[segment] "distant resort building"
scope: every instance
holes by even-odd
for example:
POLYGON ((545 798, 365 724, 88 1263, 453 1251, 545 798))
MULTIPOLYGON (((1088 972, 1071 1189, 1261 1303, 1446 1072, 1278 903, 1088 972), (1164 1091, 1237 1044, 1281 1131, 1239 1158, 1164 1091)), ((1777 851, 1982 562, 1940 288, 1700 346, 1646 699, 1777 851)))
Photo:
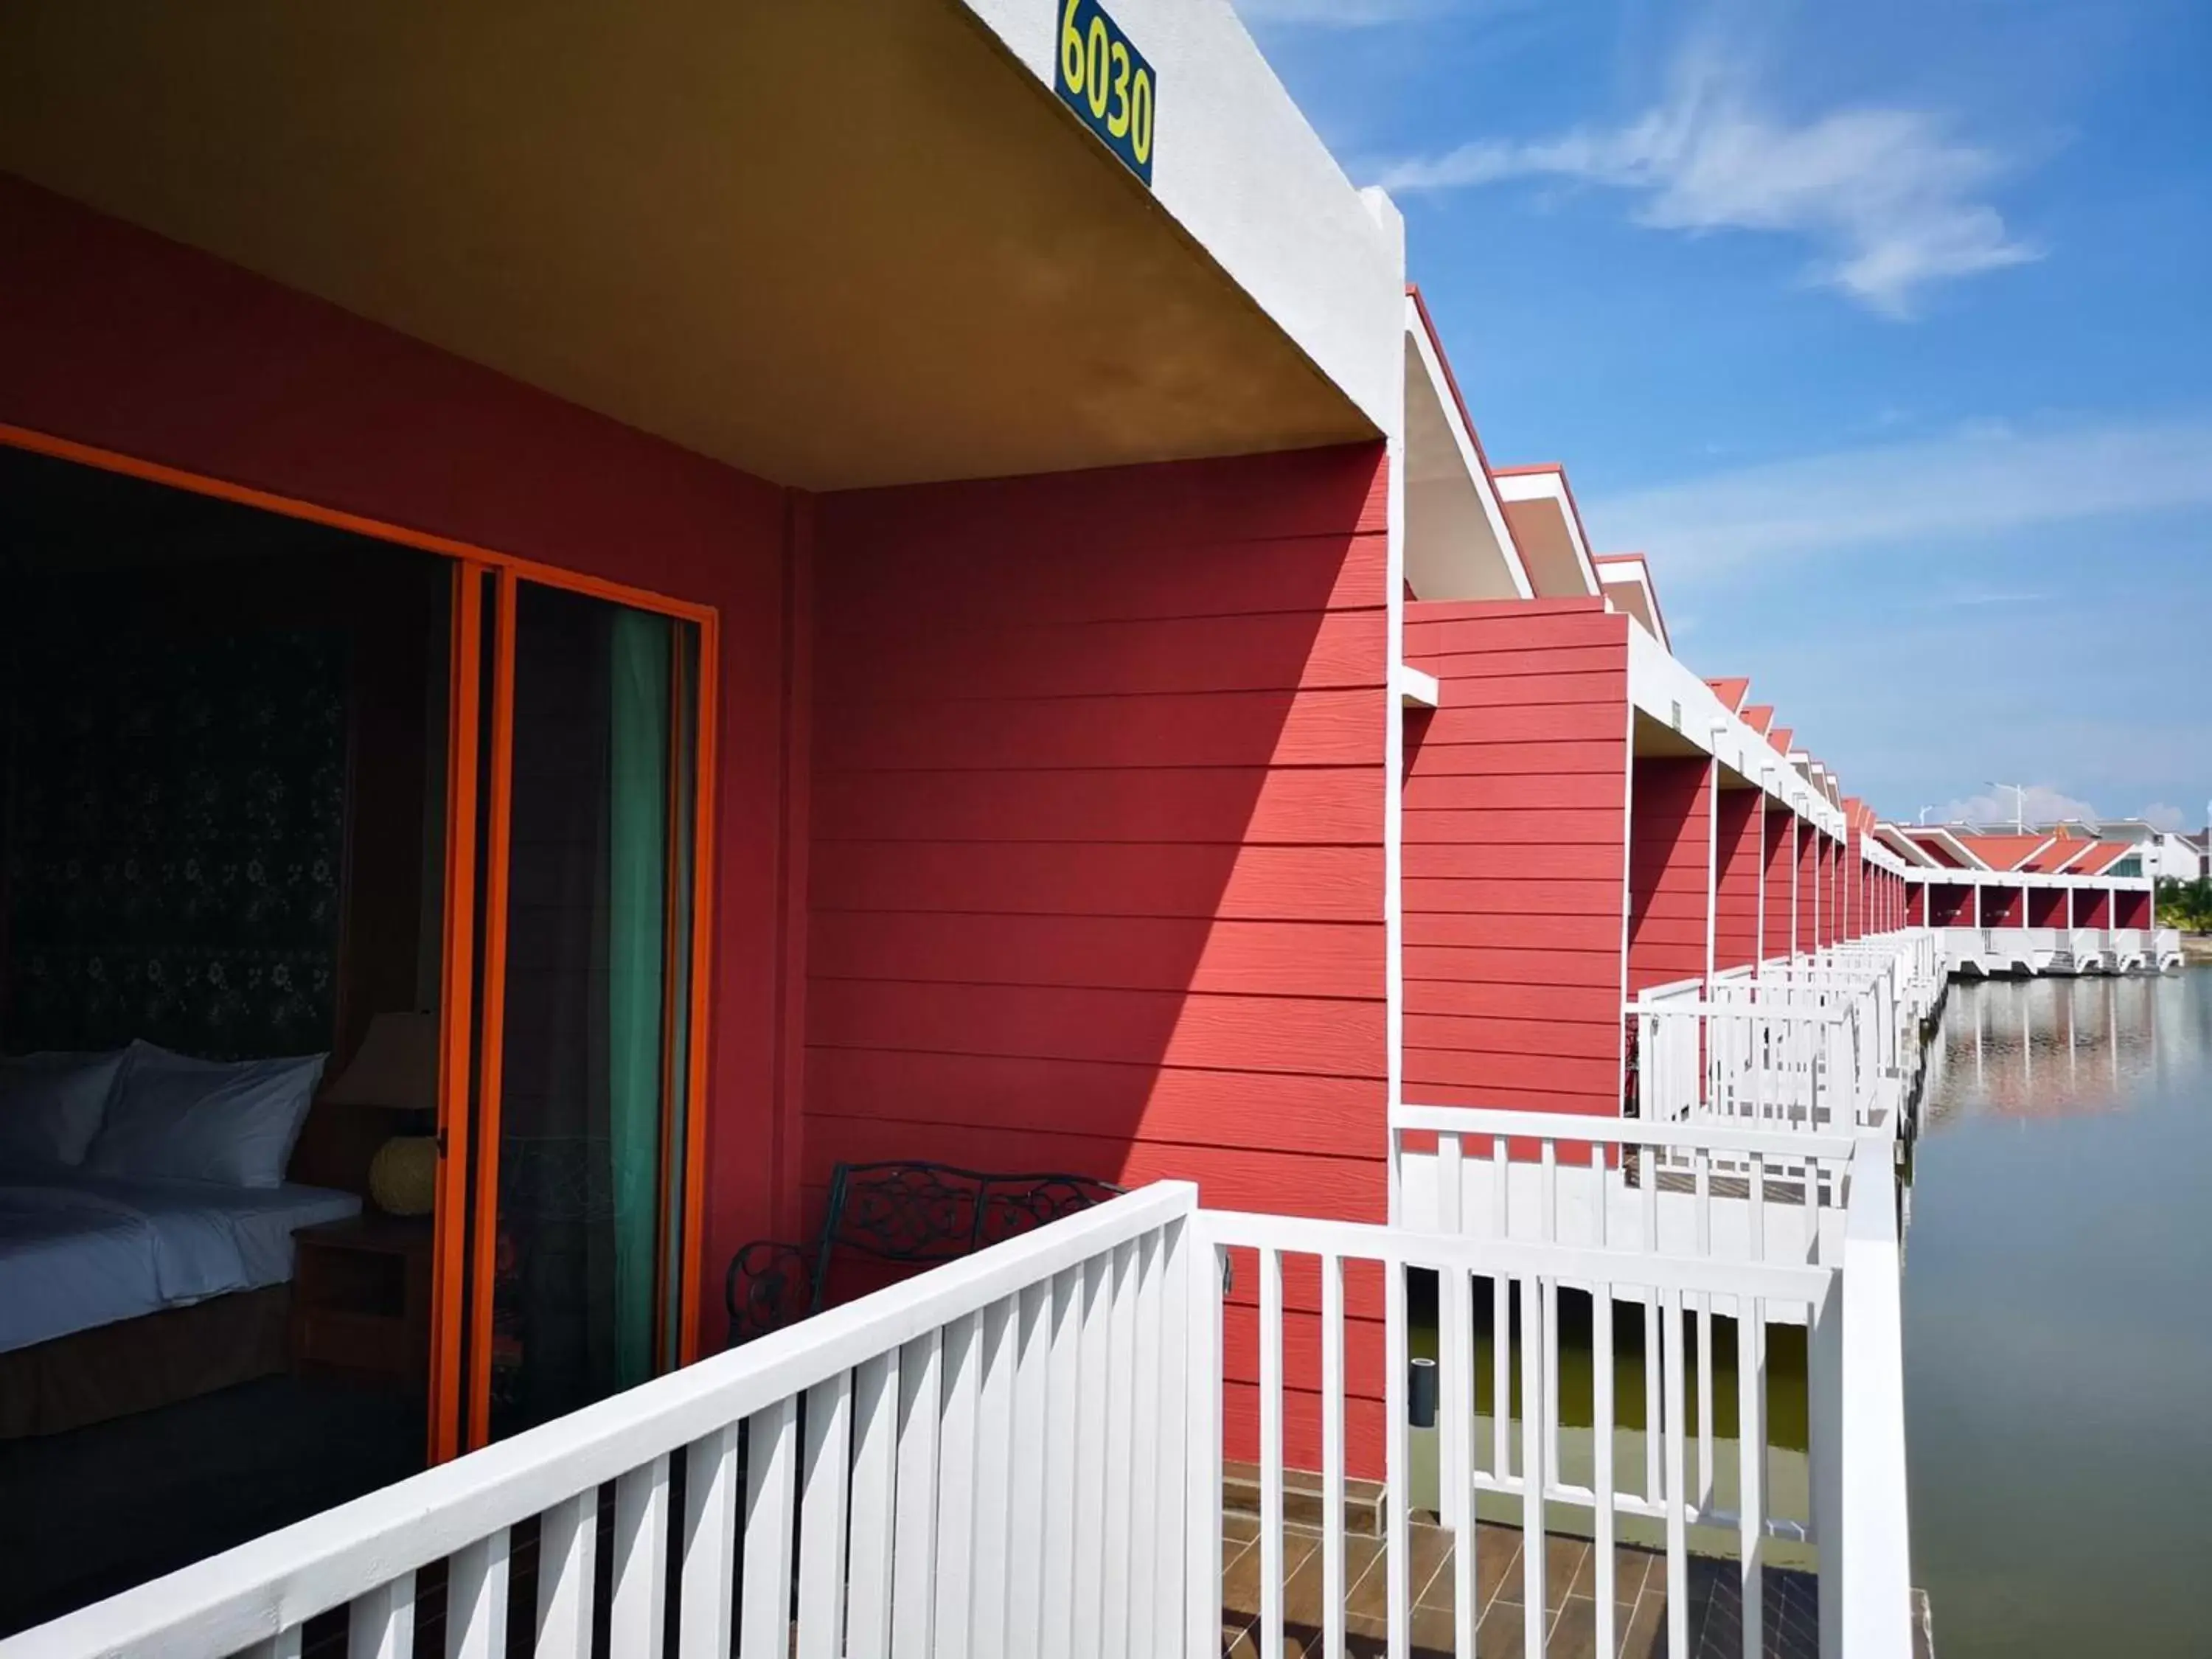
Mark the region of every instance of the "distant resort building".
POLYGON ((2027 830, 1993 830, 1974 825, 1876 825, 1876 835, 1908 863, 1908 922, 1944 930, 1946 956, 1954 972, 1969 975, 2121 972, 2173 967, 2181 960, 2178 936, 2155 927, 2157 831, 2141 836, 2104 833, 2106 826, 2075 821, 2027 830))

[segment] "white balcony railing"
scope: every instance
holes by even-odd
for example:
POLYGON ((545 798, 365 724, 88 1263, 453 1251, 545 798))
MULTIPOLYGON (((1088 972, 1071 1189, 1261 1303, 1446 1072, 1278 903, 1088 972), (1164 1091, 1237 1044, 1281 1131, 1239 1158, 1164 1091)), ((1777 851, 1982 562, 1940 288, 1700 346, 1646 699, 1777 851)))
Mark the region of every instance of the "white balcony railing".
POLYGON ((1218 1460, 1193 1457, 1213 1431, 1191 1434, 1188 1413, 1219 1390, 1188 1366, 1193 1309, 1210 1322, 1214 1293, 1193 1296, 1196 1189, 1176 1182, 1151 1188, 635 1389, 2 1643, 5 1656, 298 1655, 307 1620, 343 1608, 349 1655, 396 1659, 412 1651, 417 1573, 444 1563, 445 1651, 470 1659, 498 1659, 508 1650, 511 1542, 519 1528, 537 1530, 534 1652, 580 1657, 592 1652, 600 1488, 614 1487, 607 1650, 622 1659, 661 1653, 672 1609, 677 1653, 748 1657, 1068 1653, 1079 1630, 1103 1632, 1114 1653, 1176 1654, 1196 1632, 1197 1603, 1218 1641, 1218 1583, 1192 1589, 1192 1564, 1218 1559, 1218 1460), (672 1512, 672 1473, 681 1467, 682 1504, 672 1512))
POLYGON ((1919 1067, 1921 1028, 1941 988, 1939 942, 1923 930, 1910 930, 1838 946, 1790 961, 1763 964, 1754 975, 1718 977, 1710 985, 1647 991, 1626 1006, 1636 1036, 1636 1111, 1653 1121, 1720 1121, 1783 1130, 1849 1134, 1891 1124, 1919 1067))
POLYGON ((1833 1265, 1839 1258, 1849 1172, 1858 1142, 1850 1135, 1784 1131, 1737 1122, 1613 1118, 1407 1103, 1390 1115, 1399 1224, 1417 1231, 1709 1259, 1833 1265))
MULTIPOLYGON (((1407 1413, 1408 1270, 1436 1275, 1440 1504, 1453 1536, 1453 1652, 1473 1656, 1481 1559, 1477 1509, 1486 1496, 1518 1500, 1522 1649, 1541 1653, 1558 1598, 1546 1583, 1548 1549, 1526 1547, 1565 1511, 1592 1544, 1594 1651, 1618 1651, 1615 1550, 1624 1517, 1660 1523, 1671 1654, 1688 1654, 1692 1531, 1723 1534, 1735 1553, 1744 1655, 1765 1654, 1764 1567, 1778 1538, 1820 1547, 1824 1626, 1832 1616, 1838 1635, 1822 1651, 1840 1654, 1848 1540, 1838 1475, 1854 1423, 1842 1418, 1846 1314, 1835 1271, 1485 1241, 1277 1216, 1212 1215, 1207 1234, 1218 1249, 1257 1251, 1261 1471, 1259 1651, 1283 1651, 1282 1496, 1284 1284, 1291 1267, 1320 1280, 1323 1468, 1322 1472, 1323 1652, 1342 1654, 1343 1452, 1329 1429, 1344 1406, 1346 1271, 1375 1263, 1383 1267, 1388 1425, 1384 1565, 1390 1653, 1406 1653, 1412 1457, 1407 1413), (1613 1320, 1592 1318, 1590 1471, 1586 1480, 1567 1479, 1560 1446, 1565 1419, 1558 1340, 1559 1299, 1565 1294, 1587 1295, 1595 1309, 1629 1304, 1645 1311, 1649 1362, 1633 1366, 1644 1397, 1641 1457, 1620 1456, 1613 1320), (1770 1311, 1788 1305, 1812 1324, 1818 1449, 1814 1500, 1799 1510, 1778 1510, 1766 1491, 1770 1380, 1764 1340, 1770 1311), (1733 1478, 1723 1480, 1711 1431, 1718 1381, 1710 1335, 1716 1317, 1738 1322, 1738 1448, 1733 1478), (1476 1298, 1492 1307, 1492 1331, 1518 1331, 1518 1341, 1492 1340, 1492 1401, 1520 1398, 1520 1417, 1495 1410, 1487 1437, 1477 1419, 1476 1298)), ((1895 1583, 1898 1630, 1907 1627, 1909 1576, 1895 1583)), ((1906 1653, 1868 1644, 1848 1651, 1906 1653)))
POLYGON ((1757 987, 1718 988, 1713 1000, 1626 1006, 1637 1030, 1637 1104, 1639 1116, 1653 1121, 1721 1121, 1771 1129, 1848 1134, 1877 1124, 1887 1108, 1881 1057, 1887 1036, 1874 1010, 1856 1000, 1765 994, 1757 987))
MULTIPOLYGON (((1593 1536, 1599 1643, 1613 1650, 1614 1537, 1639 1524, 1663 1556, 1671 1654, 1687 1653, 1692 1548, 1741 1586, 1742 1653, 1765 1652, 1764 1568, 1778 1547, 1816 1552, 1822 1653, 1900 1659, 1910 1651, 1893 1208, 1854 1201, 1840 1261, 1776 1265, 1200 1209, 1192 1186, 1164 1182, 678 1372, 9 1640, 0 1656, 298 1654, 309 1620, 339 1613, 349 1655, 406 1656, 416 1633, 416 1584, 443 1581, 445 1651, 494 1659, 517 1637, 539 1655, 588 1655, 599 1614, 608 1654, 838 1659, 844 1656, 1213 1656, 1221 1649, 1224 1423, 1255 1424, 1261 1481, 1259 1650, 1283 1650, 1285 1423, 1318 1413, 1325 1653, 1345 1652, 1346 1406, 1357 1379, 1383 1379, 1387 1651, 1406 1655, 1412 1626, 1408 1274, 1437 1276, 1444 1508, 1455 1537, 1455 1653, 1474 1654, 1478 1498, 1516 1510, 1528 1636, 1541 1649, 1548 1522, 1593 1536), (1650 1310, 1647 1358, 1613 1353, 1612 1321, 1595 1320, 1590 1469, 1571 1471, 1559 1452, 1566 1412, 1556 1338, 1562 1296, 1650 1310), (1769 1480, 1767 1326, 1789 1312, 1809 1326, 1810 1489, 1778 1501, 1769 1480), (1735 1321, 1739 1458, 1715 1455, 1712 1331, 1735 1321), (1475 1417, 1477 1296, 1519 1320, 1519 1339, 1492 1343, 1496 1410, 1487 1436, 1475 1417), (1616 1365, 1644 1395, 1646 1431, 1617 1455, 1616 1365), (611 1575, 596 1574, 602 1489, 611 1486, 611 1575), (536 1533, 534 1594, 511 1573, 517 1536, 536 1533), (1240 1307, 1236 1344, 1224 1342, 1225 1268, 1233 1262, 1240 1307), (1319 1389, 1290 1380, 1290 1360, 1318 1346, 1319 1389), (1366 1303, 1380 1269, 1382 1330, 1366 1303)), ((1852 1169, 1853 1193, 1880 1189, 1887 1170, 1852 1169)))

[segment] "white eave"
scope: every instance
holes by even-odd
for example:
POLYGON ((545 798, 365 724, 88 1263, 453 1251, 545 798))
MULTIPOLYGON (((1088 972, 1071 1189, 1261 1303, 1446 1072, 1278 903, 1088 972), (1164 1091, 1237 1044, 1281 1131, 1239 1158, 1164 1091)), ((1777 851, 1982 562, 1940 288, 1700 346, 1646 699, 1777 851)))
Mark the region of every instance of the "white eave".
POLYGON ((1634 710, 1673 732, 1832 837, 1845 839, 1843 811, 1789 767, 1764 737, 1725 705, 1708 684, 1642 629, 1628 630, 1630 700, 1634 710))
POLYGON ((1603 591, 1562 467, 1546 465, 1529 468, 1492 470, 1497 492, 1513 538, 1539 599, 1601 597, 1603 591))
POLYGON ((1874 833, 1890 851, 1911 867, 1937 869, 1943 867, 1899 826, 1887 821, 1878 821, 1874 827, 1874 833))
POLYGON ((1422 599, 1528 599, 1536 595, 1454 380, 1419 298, 1410 292, 1404 298, 1406 574, 1414 596, 1422 599))
MULTIPOLYGON (((1159 204, 1381 431, 1397 432, 1402 415, 1398 362, 1406 273, 1403 222, 1382 191, 1356 188, 1273 72, 1231 4, 1176 0, 1114 0, 1113 19, 1160 73, 1152 192, 1159 204)), ((1062 8, 1030 0, 961 0, 1048 91, 1054 87, 1062 8)))

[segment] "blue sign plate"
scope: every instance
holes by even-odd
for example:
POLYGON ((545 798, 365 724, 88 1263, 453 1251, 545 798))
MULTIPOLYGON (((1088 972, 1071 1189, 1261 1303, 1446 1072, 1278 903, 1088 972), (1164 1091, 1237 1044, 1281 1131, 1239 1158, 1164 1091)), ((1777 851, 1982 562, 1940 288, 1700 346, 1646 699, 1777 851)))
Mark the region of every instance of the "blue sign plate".
POLYGON ((1096 0, 1053 0, 1058 17, 1059 40, 1054 81, 1059 96, 1134 173, 1151 185, 1158 80, 1153 68, 1096 0))

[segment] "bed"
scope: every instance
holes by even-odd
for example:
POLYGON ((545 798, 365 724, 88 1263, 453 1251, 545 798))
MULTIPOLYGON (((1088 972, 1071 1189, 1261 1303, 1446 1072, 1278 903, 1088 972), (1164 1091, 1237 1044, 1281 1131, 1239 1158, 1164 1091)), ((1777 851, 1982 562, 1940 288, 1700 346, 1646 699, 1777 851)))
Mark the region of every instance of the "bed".
POLYGON ((100 1326, 233 1292, 263 1289, 289 1281, 292 1270, 292 1232, 299 1228, 344 1218, 359 1212, 362 1200, 351 1194, 293 1184, 253 1188, 81 1176, 0 1178, 0 1354, 100 1326))
POLYGON ((136 1043, 110 1054, 36 1056, 0 1062, 0 1437, 49 1433, 158 1405, 282 1369, 295 1230, 353 1216, 362 1207, 356 1194, 289 1179, 286 1170, 320 1073, 321 1059, 215 1064, 136 1043))

